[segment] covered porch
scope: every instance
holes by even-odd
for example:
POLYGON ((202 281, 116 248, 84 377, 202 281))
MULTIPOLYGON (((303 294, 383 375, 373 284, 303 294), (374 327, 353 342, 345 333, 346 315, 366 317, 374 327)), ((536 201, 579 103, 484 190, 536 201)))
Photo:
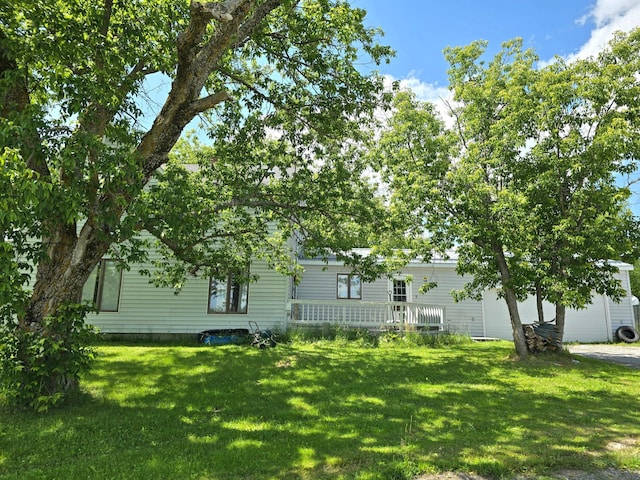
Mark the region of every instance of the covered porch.
POLYGON ((290 324, 297 326, 319 326, 323 324, 327 324, 358 328, 386 330, 392 329, 437 332, 445 330, 446 320, 445 306, 441 306, 402 302, 378 302, 354 300, 309 300, 289 299, 287 307, 290 324))

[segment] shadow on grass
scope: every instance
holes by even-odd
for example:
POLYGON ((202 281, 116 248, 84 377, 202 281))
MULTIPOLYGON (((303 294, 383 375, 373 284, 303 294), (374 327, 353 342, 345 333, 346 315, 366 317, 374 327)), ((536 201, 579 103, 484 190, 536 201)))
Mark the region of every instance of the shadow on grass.
POLYGON ((2 418, 0 473, 8 478, 201 478, 205 479, 322 478, 407 478, 426 470, 463 470, 498 476, 521 471, 545 472, 568 468, 593 469, 619 463, 614 446, 640 435, 638 388, 639 375, 606 365, 530 365, 508 359, 509 347, 470 346, 439 349, 362 349, 319 344, 308 346, 281 346, 270 351, 241 347, 102 347, 97 367, 83 382, 92 397, 73 408, 44 415, 24 414, 2 418))

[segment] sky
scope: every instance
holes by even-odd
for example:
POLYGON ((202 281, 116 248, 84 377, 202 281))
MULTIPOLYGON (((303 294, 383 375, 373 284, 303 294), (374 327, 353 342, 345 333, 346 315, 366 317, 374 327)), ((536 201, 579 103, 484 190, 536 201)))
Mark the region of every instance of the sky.
MULTIPOLYGON (((380 41, 396 50, 396 56, 389 64, 376 67, 379 72, 413 90, 421 100, 436 101, 447 94, 447 63, 442 52, 446 47, 464 46, 476 40, 488 41, 487 54, 491 57, 499 51, 503 42, 519 37, 523 39, 524 47, 534 49, 543 64, 552 60, 556 54, 570 60, 594 55, 605 46, 617 30, 628 31, 640 25, 640 0, 394 0, 351 0, 352 5, 366 10, 365 26, 382 28, 384 35, 380 41)), ((640 186, 636 185, 630 203, 635 214, 640 216, 640 186)))
POLYGON ((464 46, 475 40, 489 41, 488 55, 498 52, 503 42, 518 37, 523 39, 525 48, 533 48, 543 62, 549 62, 556 54, 568 59, 593 55, 604 47, 616 30, 628 31, 640 24, 640 0, 416 0, 351 0, 351 4, 366 10, 365 26, 380 27, 384 32, 381 43, 387 44, 396 50, 396 56, 389 65, 381 65, 378 70, 399 80, 410 80, 426 89, 447 88, 447 65, 442 51, 448 46, 464 46))

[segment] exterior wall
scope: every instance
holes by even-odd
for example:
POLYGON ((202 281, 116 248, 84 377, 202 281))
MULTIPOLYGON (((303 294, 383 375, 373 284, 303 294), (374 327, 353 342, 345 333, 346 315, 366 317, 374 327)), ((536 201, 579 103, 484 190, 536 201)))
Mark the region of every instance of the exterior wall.
MULTIPOLYGON (((633 312, 629 284, 629 270, 621 270, 617 275, 628 294, 621 302, 617 303, 605 296, 594 294, 592 305, 582 310, 568 309, 566 313, 564 341, 571 342, 575 341, 584 342, 602 342, 615 341, 615 331, 622 325, 633 326, 633 312)), ((485 314, 486 336, 507 339, 512 339, 512 335, 506 303, 503 299, 496 299, 495 289, 485 293, 483 300, 485 314)), ((519 303, 519 312, 523 323, 532 323, 537 321, 537 311, 534 297, 530 297, 527 301, 519 303)), ((546 320, 552 320, 555 315, 555 307, 547 302, 543 306, 546 320)))
MULTIPOLYGON (((412 277, 409 288, 412 303, 440 306, 444 306, 446 312, 445 329, 453 333, 462 333, 474 336, 483 336, 482 305, 478 302, 469 300, 455 303, 450 293, 454 289, 461 288, 465 281, 463 277, 458 276, 455 271, 455 265, 448 263, 423 265, 419 264, 412 264, 398 274, 412 277), (423 294, 419 292, 420 287, 427 281, 437 282, 438 286, 423 294)), ((350 273, 349 268, 335 264, 326 265, 322 262, 311 260, 301 261, 305 268, 303 277, 295 292, 295 298, 307 300, 337 300, 336 286, 338 273, 350 273)), ((388 278, 382 278, 370 283, 362 283, 362 301, 390 301, 390 286, 388 278)))
POLYGON ((629 300, 632 298, 629 271, 627 270, 621 270, 618 275, 622 283, 622 287, 626 290, 627 296, 621 302, 617 303, 608 298, 608 302, 610 315, 610 320, 612 339, 616 341, 615 332, 620 326, 634 326, 634 315, 632 302, 629 300))
POLYGON ((455 265, 450 263, 411 266, 408 270, 413 276, 413 301, 431 305, 440 305, 445 306, 446 310, 445 328, 452 333, 460 333, 472 336, 484 336, 482 309, 481 303, 473 300, 454 301, 451 292, 462 288, 468 279, 457 274, 455 270, 455 265), (423 294, 419 293, 419 289, 426 282, 434 282, 438 285, 423 294))
POLYGON ((176 295, 169 288, 157 288, 150 284, 147 277, 140 276, 137 272, 139 267, 133 266, 130 272, 124 271, 122 277, 120 302, 118 312, 103 312, 89 316, 86 321, 96 326, 103 333, 197 333, 205 330, 221 328, 249 328, 248 321, 256 321, 261 328, 283 328, 286 316, 285 310, 288 288, 288 279, 272 270, 268 270, 266 263, 256 262, 251 265, 251 272, 260 276, 258 281, 249 285, 247 314, 207 314, 209 278, 192 278, 186 284, 180 294, 176 295))
MULTIPOLYGON (((314 300, 335 300, 337 296, 337 289, 336 285, 338 273, 350 273, 350 269, 336 265, 325 266, 321 263, 312 263, 304 262, 304 273, 301 281, 294 291, 294 297, 299 299, 314 300)), ((376 300, 373 296, 368 284, 363 284, 362 291, 363 300, 376 300)))
MULTIPOLYGON (((590 342, 607 341, 607 316, 605 299, 601 296, 595 296, 592 304, 589 308, 581 310, 570 309, 566 311, 564 340, 569 342, 574 341, 590 342)), ((511 325, 505 300, 496 298, 495 290, 491 290, 485 293, 483 301, 485 316, 486 336, 511 340, 513 337, 511 325)), ((537 321, 537 309, 534 297, 530 297, 525 301, 519 303, 518 308, 522 323, 529 324, 537 321)), ((555 308, 552 304, 545 302, 543 306, 546 321, 552 321, 555 316, 555 308)))
POLYGON ((580 310, 568 309, 566 313, 564 341, 569 342, 575 341, 586 342, 605 342, 611 340, 608 325, 608 319, 609 315, 607 298, 601 295, 594 295, 592 304, 585 309, 580 310))
MULTIPOLYGON (((152 261, 158 258, 156 251, 151 251, 149 263, 141 265, 131 265, 130 271, 123 271, 119 307, 117 312, 103 312, 88 315, 87 322, 95 326, 104 333, 143 334, 191 334, 213 329, 250 328, 249 321, 256 322, 260 328, 285 329, 287 314, 286 310, 287 300, 290 296, 291 282, 288 278, 269 268, 265 261, 253 261, 250 267, 251 274, 259 275, 259 279, 249 285, 247 310, 247 314, 208 314, 209 277, 189 278, 177 296, 171 288, 158 288, 151 284, 148 277, 139 275, 138 271, 142 268, 153 271, 152 261)), ((152 239, 150 234, 143 231, 140 236, 152 239)))
MULTIPOLYGON (((431 264, 412 263, 398 274, 412 276, 410 287, 411 302, 436 306, 444 306, 446 310, 445 328, 454 333, 462 333, 477 337, 513 338, 508 312, 504 299, 498 299, 494 290, 486 291, 482 301, 467 300, 455 303, 450 292, 461 288, 466 280, 455 272, 455 262, 442 262, 431 264), (425 282, 435 282, 438 286, 423 294, 418 291, 425 282)), ((603 296, 595 295, 591 306, 582 310, 569 309, 566 314, 565 341, 598 342, 615 341, 615 330, 622 325, 633 325, 633 309, 630 298, 628 267, 623 267, 618 275, 629 295, 618 304, 603 296)), ((302 260, 306 272, 295 292, 295 298, 305 300, 336 300, 337 273, 350 273, 349 268, 335 264, 326 265, 322 262, 311 260, 302 260)), ((362 301, 390 301, 390 285, 388 279, 384 278, 362 285, 362 301)), ((537 321, 537 313, 534 297, 519 305, 522 323, 533 323, 537 321)), ((546 320, 552 320, 556 313, 553 305, 547 303, 544 307, 546 320)))

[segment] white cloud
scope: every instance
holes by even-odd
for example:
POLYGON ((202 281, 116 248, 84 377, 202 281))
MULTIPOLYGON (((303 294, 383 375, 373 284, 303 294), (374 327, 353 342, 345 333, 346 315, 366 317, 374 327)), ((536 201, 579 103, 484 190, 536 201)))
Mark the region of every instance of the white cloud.
POLYGON ((595 26, 587 43, 581 47, 577 54, 570 56, 569 59, 592 57, 605 48, 616 31, 623 31, 627 32, 635 28, 640 26, 640 0, 598 0, 592 10, 587 16, 582 18, 580 22, 585 22, 589 18, 593 19, 595 26))
POLYGON ((385 87, 390 90, 394 82, 398 82, 401 90, 411 90, 416 96, 417 100, 432 103, 449 128, 453 125, 453 120, 449 113, 449 107, 446 105, 453 103, 453 96, 451 91, 446 87, 442 87, 437 85, 424 82, 414 76, 411 72, 408 78, 398 80, 389 75, 384 75, 385 87))
POLYGON ((411 75, 407 78, 400 80, 400 87, 403 89, 409 89, 413 91, 418 99, 422 101, 437 102, 444 98, 450 97, 450 92, 448 88, 438 86, 433 84, 425 83, 418 79, 414 75, 410 74, 411 75))

